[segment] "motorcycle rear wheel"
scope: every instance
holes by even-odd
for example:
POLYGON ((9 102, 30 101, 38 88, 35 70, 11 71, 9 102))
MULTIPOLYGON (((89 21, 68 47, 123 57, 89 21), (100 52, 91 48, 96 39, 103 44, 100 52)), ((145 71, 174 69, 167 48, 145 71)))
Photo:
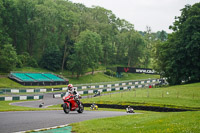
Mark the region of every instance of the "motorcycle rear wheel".
POLYGON ((64 103, 63 106, 63 110, 67 115, 70 111, 70 103, 68 107, 66 103, 64 103))

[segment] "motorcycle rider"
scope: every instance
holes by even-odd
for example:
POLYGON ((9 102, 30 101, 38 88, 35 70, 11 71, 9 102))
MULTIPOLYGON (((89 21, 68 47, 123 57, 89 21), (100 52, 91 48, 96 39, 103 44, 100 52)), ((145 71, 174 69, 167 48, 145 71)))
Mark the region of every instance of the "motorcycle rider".
POLYGON ((95 109, 96 111, 96 105, 94 101, 92 105, 91 104, 91 109, 94 110, 95 109))
POLYGON ((80 96, 77 90, 76 91, 76 87, 75 89, 72 84, 69 84, 68 87, 67 92, 74 95, 75 97, 74 98, 78 105, 80 104, 79 96, 80 96))
POLYGON ((134 109, 132 107, 128 106, 126 109, 127 113, 134 113, 134 109))

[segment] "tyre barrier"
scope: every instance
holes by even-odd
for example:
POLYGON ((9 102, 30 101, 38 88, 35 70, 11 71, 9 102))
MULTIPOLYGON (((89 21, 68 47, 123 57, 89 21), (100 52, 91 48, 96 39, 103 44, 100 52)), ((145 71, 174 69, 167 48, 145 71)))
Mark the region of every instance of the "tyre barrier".
MULTIPOLYGON (((124 110, 129 106, 133 107, 134 110, 143 110, 148 111, 163 112, 175 112, 190 111, 195 111, 193 110, 186 109, 170 108, 164 107, 148 106, 141 106, 123 105, 107 104, 97 104, 99 108, 107 108, 120 109, 124 109, 124 110)), ((92 103, 87 103, 83 104, 84 106, 85 107, 91 107, 92 103)))
POLYGON ((29 95, 27 96, 10 96, 0 97, 0 101, 7 101, 20 100, 36 100, 43 99, 44 95, 31 95, 33 96, 29 95))

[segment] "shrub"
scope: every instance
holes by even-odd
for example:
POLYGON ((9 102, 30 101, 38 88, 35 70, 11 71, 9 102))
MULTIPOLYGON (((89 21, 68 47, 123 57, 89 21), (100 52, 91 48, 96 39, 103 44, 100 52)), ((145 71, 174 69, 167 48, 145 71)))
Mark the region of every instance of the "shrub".
POLYGON ((116 76, 116 72, 115 72, 111 70, 105 70, 107 71, 103 73, 109 76, 116 76))

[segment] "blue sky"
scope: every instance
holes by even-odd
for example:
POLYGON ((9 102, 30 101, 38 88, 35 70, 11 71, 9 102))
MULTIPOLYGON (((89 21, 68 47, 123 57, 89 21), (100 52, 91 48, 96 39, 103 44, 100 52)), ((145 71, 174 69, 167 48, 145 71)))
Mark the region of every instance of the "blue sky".
POLYGON ((146 30, 146 26, 150 26, 153 32, 164 30, 168 32, 168 33, 172 32, 172 31, 168 29, 170 25, 172 25, 174 21, 175 16, 180 16, 181 14, 180 9, 184 8, 186 4, 188 4, 192 5, 195 3, 200 2, 200 0, 69 0, 75 3, 81 3, 87 6, 88 7, 96 6, 100 6, 112 11, 116 16, 122 19, 124 19, 128 21, 133 24, 134 24, 135 29, 138 30, 144 31, 146 30))

